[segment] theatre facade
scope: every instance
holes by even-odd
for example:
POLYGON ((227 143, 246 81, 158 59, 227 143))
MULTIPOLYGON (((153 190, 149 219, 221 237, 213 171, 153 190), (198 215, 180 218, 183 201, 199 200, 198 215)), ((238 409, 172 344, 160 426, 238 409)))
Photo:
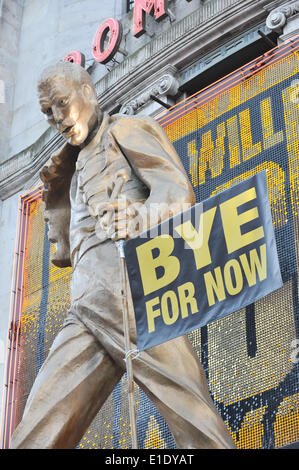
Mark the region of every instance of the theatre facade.
MULTIPOLYGON (((173 143, 188 174, 198 201, 204 200, 266 169, 269 198, 283 286, 250 305, 187 334, 204 367, 212 397, 238 448, 251 449, 299 446, 299 347, 298 265, 299 251, 298 215, 299 193, 299 73, 299 1, 229 0, 102 0, 100 10, 98 0, 1 0, 0 5, 0 267, 0 377, 1 405, 1 448, 9 448, 11 434, 20 420, 33 382, 63 321, 70 304, 69 286, 72 273, 70 268, 59 269, 49 262, 54 249, 47 239, 48 228, 43 219, 42 185, 38 172, 63 140, 42 118, 37 102, 36 83, 42 69, 61 60, 75 61, 85 67, 92 77, 102 109, 110 114, 149 115, 157 120, 173 143)), ((124 375, 78 444, 78 448, 109 449, 131 448, 131 437, 127 397, 127 381, 124 375)), ((175 448, 173 437, 158 411, 144 393, 136 385, 138 448, 175 448)))

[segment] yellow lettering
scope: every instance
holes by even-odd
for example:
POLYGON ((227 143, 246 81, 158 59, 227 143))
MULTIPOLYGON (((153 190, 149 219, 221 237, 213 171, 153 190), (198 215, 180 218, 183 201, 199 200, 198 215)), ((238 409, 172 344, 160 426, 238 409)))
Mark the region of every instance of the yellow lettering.
MULTIPOLYGON (((299 106, 298 99, 295 98, 298 96, 298 83, 293 86, 286 88, 283 92, 284 115, 286 131, 286 137, 288 157, 289 170, 290 192, 293 216, 294 215, 296 221, 298 214, 299 188, 299 120, 298 122, 299 106)), ((295 237, 295 243, 298 251, 298 237, 295 237)))
POLYGON ((238 214, 238 207, 247 202, 256 198, 256 193, 255 188, 251 188, 238 195, 220 204, 220 209, 228 253, 231 253, 247 245, 264 237, 264 231, 262 226, 243 234, 241 232, 241 226, 248 222, 253 220, 259 217, 258 209, 255 207, 240 214, 238 214))
POLYGON ((168 325, 175 323, 178 318, 179 314, 179 308, 177 298, 175 292, 170 290, 170 291, 165 292, 162 296, 161 300, 161 304, 162 316, 165 324, 168 325), (169 302, 170 300, 171 308, 171 313, 170 315, 169 308, 169 302))
POLYGON ((231 259, 225 264, 224 269, 224 273, 225 285, 227 290, 230 295, 235 295, 239 293, 242 289, 243 287, 243 278, 241 268, 238 261, 235 259, 231 259), (235 279, 235 284, 234 286, 231 273, 231 269, 233 270, 235 279))
POLYGON ((225 153, 225 144, 224 142, 226 133, 225 128, 225 123, 222 123, 217 126, 217 137, 215 143, 213 142, 212 137, 211 130, 210 130, 202 135, 202 147, 200 151, 200 159, 199 180, 199 184, 205 182, 205 172, 207 168, 207 162, 209 162, 209 166, 211 170, 211 174, 212 178, 218 175, 220 175, 223 169, 223 161, 225 153))
POLYGON ((196 148, 196 142, 197 141, 193 140, 192 141, 188 143, 188 155, 190 159, 189 172, 191 175, 192 185, 195 187, 199 184, 198 179, 199 174, 198 163, 198 152, 196 148))
POLYGON ((142 281, 143 285, 144 295, 147 295, 167 285, 175 280, 179 273, 180 269, 180 264, 179 259, 175 256, 170 256, 174 248, 174 240, 170 235, 164 234, 153 239, 137 247, 136 250, 140 271, 142 281), (162 276, 158 278, 156 270, 159 267, 163 268, 164 272, 162 276), (158 256, 153 257, 153 251, 157 249, 159 252, 158 256))
POLYGON ((198 308, 197 301, 194 296, 195 292, 194 284, 191 282, 186 282, 186 283, 178 287, 178 293, 180 304, 181 314, 182 318, 184 318, 188 317, 188 305, 190 305, 191 313, 193 314, 198 312, 198 308))
POLYGON ((249 109, 248 108, 239 113, 240 127, 240 132, 242 144, 243 154, 243 159, 246 160, 260 153, 262 149, 261 142, 259 142, 253 145, 252 138, 251 126, 249 109))
POLYGON ((218 299, 218 301, 223 301, 226 297, 224 287, 223 279, 220 267, 219 266, 214 269, 215 277, 214 279, 212 272, 210 271, 204 274, 204 278, 209 306, 213 306, 216 302, 214 293, 215 293, 218 299))
POLYGON ((205 212, 200 214, 199 231, 196 230, 192 224, 190 220, 174 228, 190 247, 193 251, 194 256, 197 270, 211 263, 211 256, 208 244, 212 226, 214 219, 216 211, 216 207, 214 207, 205 212))
POLYGON ((281 131, 274 133, 273 119, 272 112, 271 98, 269 97, 261 102, 261 115, 262 123, 263 139, 264 149, 268 149, 274 146, 283 141, 284 137, 283 131, 281 131))
POLYGON ((159 297, 155 297, 155 298, 150 300, 146 302, 146 309, 148 325, 148 332, 150 333, 155 331, 155 321, 154 319, 161 315, 161 312, 159 308, 158 308, 154 310, 153 307, 157 306, 159 303, 159 297))
POLYGON ((246 254, 243 254, 239 257, 246 277, 248 284, 250 287, 256 284, 256 273, 258 272, 259 277, 260 281, 266 279, 267 275, 266 247, 266 243, 260 246, 260 259, 256 249, 250 250, 249 254, 250 262, 250 266, 246 254))
POLYGON ((232 168, 237 165, 241 163, 241 156, 240 143, 238 127, 237 116, 233 116, 233 117, 228 119, 227 122, 227 132, 229 149, 230 159, 230 168, 232 168))

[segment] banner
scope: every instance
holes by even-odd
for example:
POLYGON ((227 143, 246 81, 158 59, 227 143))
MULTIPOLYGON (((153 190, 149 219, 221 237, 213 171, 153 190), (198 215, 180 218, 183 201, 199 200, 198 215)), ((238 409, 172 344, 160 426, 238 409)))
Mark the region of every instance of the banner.
POLYGON ((138 349, 143 350, 164 342, 212 322, 254 302, 282 286, 282 282, 279 265, 267 190, 266 171, 264 171, 200 203, 140 235, 126 242, 124 248, 136 320, 138 349))

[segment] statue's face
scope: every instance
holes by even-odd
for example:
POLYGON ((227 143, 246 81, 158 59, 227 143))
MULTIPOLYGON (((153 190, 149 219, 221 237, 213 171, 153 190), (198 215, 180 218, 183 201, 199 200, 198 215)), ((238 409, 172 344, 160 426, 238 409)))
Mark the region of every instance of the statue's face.
POLYGON ((39 98, 41 109, 45 115, 50 125, 56 128, 59 132, 71 145, 78 146, 84 142, 96 124, 98 116, 98 106, 90 86, 85 84, 80 84, 64 77, 54 78, 48 88, 40 93, 39 98))

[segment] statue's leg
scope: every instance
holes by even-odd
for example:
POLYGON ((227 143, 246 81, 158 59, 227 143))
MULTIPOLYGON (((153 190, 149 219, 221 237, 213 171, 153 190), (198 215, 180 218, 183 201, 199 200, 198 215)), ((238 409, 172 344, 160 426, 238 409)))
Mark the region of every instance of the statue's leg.
POLYGON ((235 448, 234 442, 227 428, 214 405, 209 392, 204 371, 188 339, 183 336, 142 352, 133 362, 135 379, 138 384, 155 404, 157 408, 168 424, 178 447, 185 449, 192 448, 215 449, 224 449, 235 448))
POLYGON ((79 323, 69 323, 59 332, 52 346, 48 356, 37 376, 28 399, 22 420, 12 436, 11 448, 43 449, 52 448, 61 448, 70 449, 76 446, 92 420, 124 373, 107 354, 96 339, 79 323))
MULTIPOLYGON (((135 379, 156 405, 160 412, 167 422, 179 448, 233 448, 234 444, 229 432, 214 405, 209 392, 205 374, 201 364, 187 337, 183 336, 141 352, 139 356, 132 361, 135 379)), ((73 308, 77 316, 96 337, 120 368, 124 367, 125 348, 124 343, 124 331, 122 317, 121 287, 120 278, 120 264, 116 247, 108 241, 87 252, 78 265, 72 279, 74 296, 73 308)), ((136 349, 136 331, 134 313, 128 285, 127 294, 129 309, 130 337, 131 341, 130 349, 136 349)))
MULTIPOLYGON (((170 429, 179 448, 225 449, 236 448, 228 430, 217 410, 211 398, 203 368, 187 337, 181 336, 170 341, 141 352, 132 362, 133 366, 134 379, 154 403, 168 424, 170 429)), ((118 322, 111 320, 117 316, 114 311, 115 303, 110 302, 110 308, 101 312, 95 313, 96 305, 91 296, 86 296, 81 305, 77 305, 77 312, 89 328, 99 339, 101 343, 122 369, 124 362, 125 353, 122 320, 118 322), (88 305, 88 299, 90 303, 90 309, 88 305)), ((131 350, 136 349, 136 333, 131 312, 130 318, 131 350)), ((104 303, 104 292, 101 297, 104 303)))

